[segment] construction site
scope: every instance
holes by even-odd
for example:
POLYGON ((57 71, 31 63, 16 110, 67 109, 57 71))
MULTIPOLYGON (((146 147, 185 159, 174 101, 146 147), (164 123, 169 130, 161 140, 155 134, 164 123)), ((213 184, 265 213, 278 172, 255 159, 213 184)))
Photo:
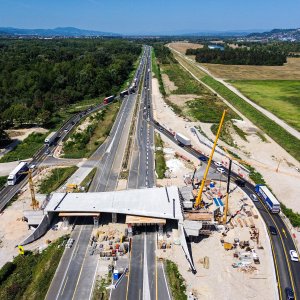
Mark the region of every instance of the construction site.
MULTIPOLYGON (((258 299, 264 286, 274 284, 274 273, 270 247, 265 227, 253 202, 230 178, 230 167, 227 176, 210 167, 226 111, 224 112, 216 139, 206 165, 199 164, 180 154, 180 149, 176 156, 177 160, 188 160, 185 171, 191 170, 189 174, 179 175, 174 171, 172 175, 175 179, 178 175, 177 186, 169 186, 170 182, 166 181, 166 187, 148 189, 146 196, 143 189, 98 193, 77 193, 82 188, 75 184, 67 184, 63 189, 65 193, 55 193, 49 198, 39 203, 36 198, 32 177, 29 169, 29 187, 32 210, 26 210, 24 215, 29 225, 35 227, 35 231, 24 240, 23 244, 31 249, 37 242, 32 242, 46 233, 51 223, 52 229, 64 233, 72 228, 75 218, 93 218, 94 229, 90 241, 88 252, 90 256, 99 257, 107 267, 97 268, 96 274, 101 277, 111 271, 114 288, 126 273, 129 265, 130 240, 135 235, 141 234, 147 226, 155 226, 157 233, 157 248, 156 253, 157 259, 170 259, 176 263, 187 284, 187 290, 197 297, 208 299, 219 298, 224 292, 236 294, 232 287, 246 285, 252 290, 253 299, 258 299), (221 285, 222 278, 227 278, 229 272, 232 277, 222 289, 216 291, 211 284, 211 279, 221 285), (195 276, 201 279, 196 281, 192 280, 195 276), (142 196, 144 201, 140 201, 142 196)), ((74 241, 70 239, 65 246, 71 248, 74 241)), ((247 294, 247 289, 240 288, 239 294, 247 294)), ((232 160, 229 154, 227 158, 230 165, 232 160)), ((275 298, 269 290, 270 298, 275 298)))

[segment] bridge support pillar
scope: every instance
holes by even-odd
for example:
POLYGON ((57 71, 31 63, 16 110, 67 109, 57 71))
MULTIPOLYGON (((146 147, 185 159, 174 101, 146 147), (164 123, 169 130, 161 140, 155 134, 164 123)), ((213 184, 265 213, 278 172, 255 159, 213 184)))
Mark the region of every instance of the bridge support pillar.
POLYGON ((117 223, 117 213, 112 213, 112 223, 117 223))
POLYGON ((99 227, 99 217, 93 217, 94 225, 94 227, 99 227))
POLYGON ((158 229, 158 233, 159 235, 163 235, 163 225, 161 224, 159 224, 158 229))
POLYGON ((69 221, 69 217, 63 217, 63 225, 64 227, 68 227, 70 225, 69 221))

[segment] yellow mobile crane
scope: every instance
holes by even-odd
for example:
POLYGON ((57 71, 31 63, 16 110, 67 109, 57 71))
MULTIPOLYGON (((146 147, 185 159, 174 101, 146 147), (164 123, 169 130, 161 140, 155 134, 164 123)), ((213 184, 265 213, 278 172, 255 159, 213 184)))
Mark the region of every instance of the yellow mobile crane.
POLYGON ((28 178, 29 188, 30 189, 32 202, 31 203, 32 208, 35 210, 39 209, 39 203, 36 199, 35 195, 34 184, 32 178, 32 174, 33 170, 31 169, 30 169, 26 172, 21 173, 24 174, 28 174, 28 178))
POLYGON ((207 165, 203 178, 201 184, 196 200, 194 207, 197 209, 204 206, 204 203, 202 199, 202 194, 206 180, 211 163, 215 150, 221 131, 225 118, 225 116, 227 112, 227 110, 224 110, 222 116, 221 121, 220 121, 216 137, 214 143, 207 165))

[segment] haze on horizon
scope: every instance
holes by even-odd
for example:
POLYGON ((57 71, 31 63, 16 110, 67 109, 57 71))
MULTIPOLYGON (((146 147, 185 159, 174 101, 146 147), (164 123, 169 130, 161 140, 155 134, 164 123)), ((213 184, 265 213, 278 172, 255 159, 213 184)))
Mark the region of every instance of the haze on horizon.
POLYGON ((266 30, 276 28, 300 28, 299 14, 300 6, 300 0, 268 0, 262 1, 254 0, 245 2, 238 0, 217 0, 213 1, 201 0, 173 1, 159 0, 146 1, 130 0, 125 1, 117 0, 104 1, 100 0, 54 0, 50 1, 26 0, 0 0, 0 27, 33 28, 39 28, 72 27, 124 34, 176 34, 209 31, 254 30, 266 30))

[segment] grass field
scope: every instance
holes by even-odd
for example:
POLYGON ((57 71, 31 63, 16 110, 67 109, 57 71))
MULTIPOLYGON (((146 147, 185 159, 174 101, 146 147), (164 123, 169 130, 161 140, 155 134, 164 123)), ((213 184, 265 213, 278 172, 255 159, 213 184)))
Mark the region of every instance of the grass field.
POLYGON ((186 73, 184 69, 178 64, 171 63, 167 65, 163 65, 162 69, 163 73, 167 74, 170 80, 176 85, 177 89, 172 92, 172 94, 199 94, 197 95, 206 94, 211 94, 206 89, 194 80, 190 74, 186 73))
POLYGON ((71 133, 69 141, 65 143, 63 149, 65 158, 80 158, 89 157, 105 140, 108 136, 118 112, 120 106, 119 102, 115 102, 101 112, 97 114, 92 122, 84 131, 74 133, 71 133))
POLYGON ((24 255, 19 255, 11 262, 9 262, 0 269, 0 299, 13 300, 27 300, 25 299, 37 300, 44 299, 64 250, 64 247, 60 246, 66 237, 62 237, 49 245, 47 249, 40 254, 34 254, 31 252, 26 251, 24 255))
POLYGON ((288 133, 281 127, 258 111, 254 107, 247 103, 242 99, 219 82, 210 77, 211 76, 206 76, 201 80, 211 87, 229 102, 234 106, 243 114, 257 126, 267 134, 300 162, 300 141, 295 137, 288 133))
POLYGON ((281 119, 292 126, 299 131, 300 129, 300 80, 296 81, 280 80, 239 80, 235 81, 228 81, 237 88, 246 96, 252 100, 256 103, 273 113, 281 119))
POLYGON ((44 194, 49 194, 57 189, 78 169, 78 167, 74 166, 71 167, 63 168, 52 169, 50 176, 43 180, 38 189, 38 192, 44 194))
POLYGON ((6 154, 0 159, 0 163, 7 162, 22 160, 30 158, 41 148, 47 135, 48 134, 35 133, 31 133, 28 137, 18 144, 16 148, 6 154))

